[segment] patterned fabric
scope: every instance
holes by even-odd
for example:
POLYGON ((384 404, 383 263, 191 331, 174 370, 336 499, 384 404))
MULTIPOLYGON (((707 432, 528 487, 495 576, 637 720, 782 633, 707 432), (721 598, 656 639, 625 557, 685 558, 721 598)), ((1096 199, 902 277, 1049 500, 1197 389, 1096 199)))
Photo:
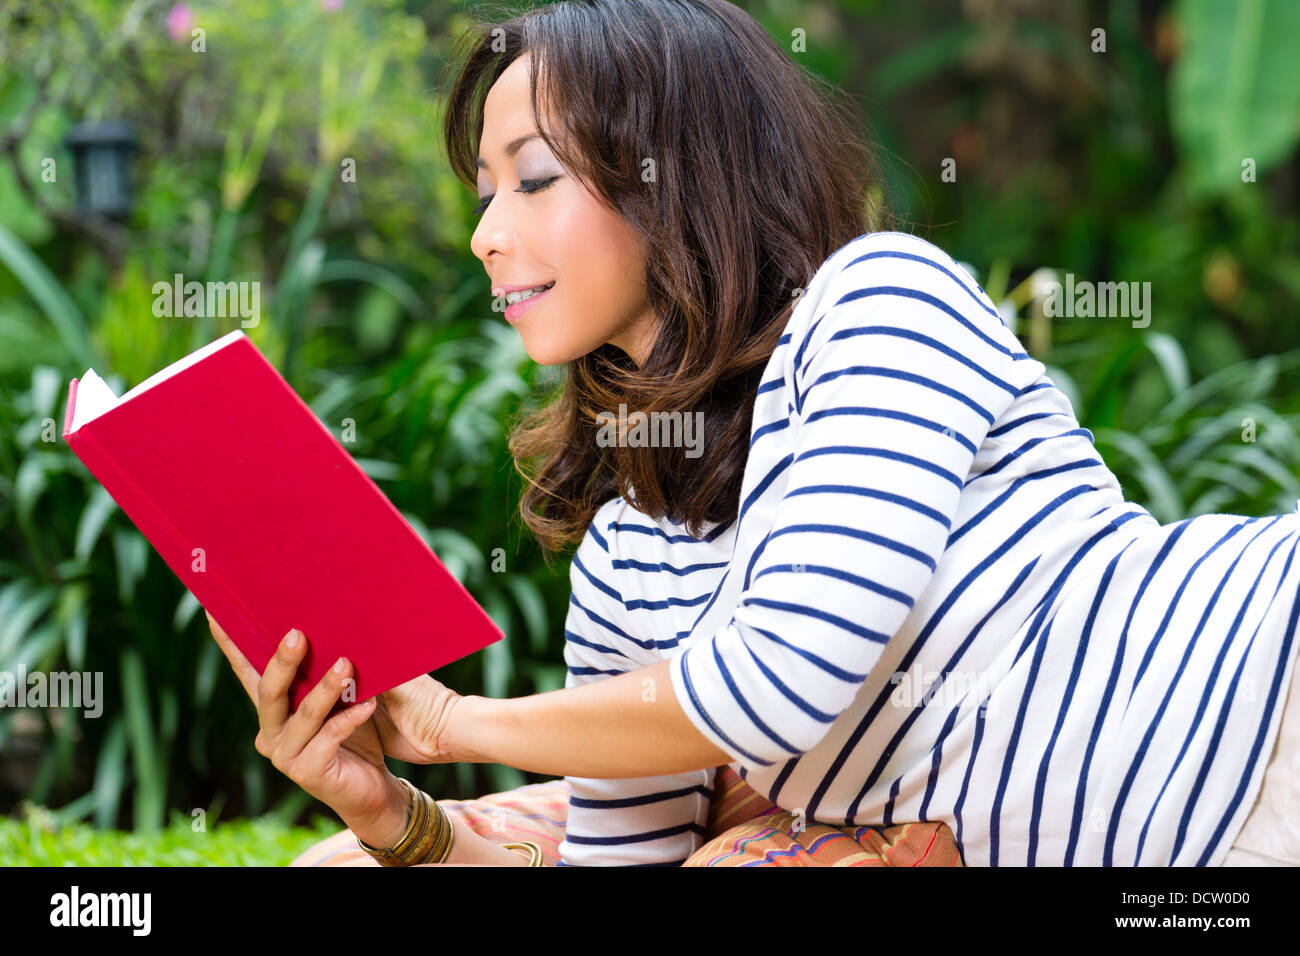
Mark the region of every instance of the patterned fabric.
MULTIPOLYGON (((526 840, 537 843, 542 851, 545 866, 555 866, 559 859, 558 843, 563 839, 570 791, 564 780, 560 779, 525 786, 468 800, 440 799, 436 802, 453 818, 459 817, 476 833, 499 844, 526 840)), ((355 836, 348 828, 309 848, 292 862, 289 866, 381 866, 373 858, 359 847, 355 836)))
POLYGON ((722 766, 715 779, 717 790, 710 820, 709 839, 682 865, 691 867, 766 866, 804 867, 809 866, 962 866, 953 832, 942 822, 906 823, 880 829, 866 826, 838 827, 814 823, 796 825, 796 816, 769 802, 746 784, 730 766, 722 766))
MULTIPOLYGON (((770 803, 746 784, 729 766, 722 766, 716 774, 706 842, 683 866, 962 866, 953 833, 942 822, 906 823, 880 829, 869 827, 834 827, 814 823, 795 827, 795 816, 770 803)), ((437 800, 449 815, 461 818, 477 833, 497 843, 530 840, 540 845, 546 866, 555 866, 559 860, 558 846, 564 835, 570 792, 566 779, 556 779, 468 800, 437 800)), ((360 848, 352 832, 346 829, 305 850, 290 866, 380 866, 360 848)))

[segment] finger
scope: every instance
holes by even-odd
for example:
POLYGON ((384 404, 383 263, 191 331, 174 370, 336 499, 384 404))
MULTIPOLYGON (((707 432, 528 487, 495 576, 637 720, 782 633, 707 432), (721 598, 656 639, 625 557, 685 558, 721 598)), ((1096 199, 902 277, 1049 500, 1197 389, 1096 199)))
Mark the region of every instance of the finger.
POLYGON ((211 634, 251 699, 256 703, 257 693, 257 685, 260 675, 211 615, 204 609, 209 622, 211 634))
POLYGON ((269 661, 257 685, 257 703, 261 730, 265 733, 278 737, 289 715, 288 691, 307 647, 306 636, 296 629, 290 629, 269 661))
POLYGON ((336 756, 340 747, 373 713, 375 708, 374 697, 369 701, 353 706, 329 719, 301 751, 295 760, 296 768, 301 772, 319 775, 336 756))
POLYGON ((352 664, 345 657, 341 659, 328 671, 306 696, 284 726, 278 747, 282 759, 294 759, 320 731, 334 705, 339 699, 347 680, 352 674, 352 664))

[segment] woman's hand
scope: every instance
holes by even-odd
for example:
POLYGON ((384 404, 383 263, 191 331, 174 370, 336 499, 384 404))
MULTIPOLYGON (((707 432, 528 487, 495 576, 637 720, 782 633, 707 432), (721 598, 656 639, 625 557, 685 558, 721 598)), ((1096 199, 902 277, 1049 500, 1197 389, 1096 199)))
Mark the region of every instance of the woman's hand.
MULTIPOLYGON (((381 763, 383 754, 411 763, 432 763, 449 762, 455 759, 443 742, 451 710, 462 697, 428 675, 421 675, 378 696, 367 721, 358 725, 342 746, 368 759, 377 753, 381 763)), ((260 714, 259 685, 263 679, 211 616, 207 614, 211 632, 260 714)), ((291 679, 306 650, 306 640, 302 638, 294 649, 282 645, 267 666, 267 672, 286 652, 295 669, 288 674, 291 679)), ((350 667, 343 677, 351 675, 350 667)))
POLYGON ((463 697, 424 673, 379 695, 372 721, 381 741, 383 751, 396 759, 425 764, 452 762, 457 759, 446 744, 446 730, 452 709, 463 697))
POLYGON ((378 824, 386 833, 398 828, 395 794, 400 788, 386 766, 377 734, 351 739, 376 708, 373 699, 328 716, 352 676, 351 663, 342 657, 306 696, 297 710, 289 713, 289 690, 307 643, 299 631, 290 630, 267 665, 255 688, 260 729, 255 740, 256 750, 305 791, 332 808, 347 824, 370 831, 378 824))

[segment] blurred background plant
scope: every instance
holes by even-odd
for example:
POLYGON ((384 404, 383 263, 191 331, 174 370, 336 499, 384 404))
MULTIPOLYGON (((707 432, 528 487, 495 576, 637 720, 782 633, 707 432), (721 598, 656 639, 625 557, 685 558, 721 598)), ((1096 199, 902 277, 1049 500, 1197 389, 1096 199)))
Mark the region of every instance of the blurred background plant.
MULTIPOLYGON (((261 282, 261 324, 246 331, 334 433, 356 427, 348 449, 505 631, 508 639, 437 674, 458 692, 510 697, 563 686, 562 624, 569 594, 564 564, 548 567, 513 517, 520 490, 504 441, 510 419, 555 380, 556 369, 536 368, 491 304, 481 264, 469 252, 475 198, 449 173, 439 140, 439 79, 450 44, 465 22, 462 4, 386 0, 196 3, 46 0, 0 9, 0 599, 0 669, 103 671, 106 702, 100 719, 58 709, 0 709, 0 809, 37 811, 42 826, 77 821, 157 833, 177 811, 297 822, 317 805, 253 751, 253 710, 210 638, 196 602, 60 439, 67 381, 93 365, 120 392, 205 342, 238 326, 239 318, 157 319, 152 284, 184 279, 261 282), (124 119, 136 131, 130 214, 120 218, 81 210, 66 136, 79 124, 124 119)), ((907 224, 965 262, 1066 395, 1130 497, 1165 522, 1208 511, 1260 514, 1291 510, 1300 494, 1300 255, 1297 226, 1300 60, 1291 55, 1300 8, 1286 0, 1054 3, 1047 0, 942 0, 921 4, 742 1, 796 61, 851 93, 882 152, 886 193, 907 224), (1068 272, 1083 280, 1151 282, 1151 322, 1045 315, 1045 283, 1068 272)), ((507 766, 461 765, 395 769, 441 797, 471 797, 538 779, 507 766)), ((23 859, 55 859, 32 829, 23 859)))

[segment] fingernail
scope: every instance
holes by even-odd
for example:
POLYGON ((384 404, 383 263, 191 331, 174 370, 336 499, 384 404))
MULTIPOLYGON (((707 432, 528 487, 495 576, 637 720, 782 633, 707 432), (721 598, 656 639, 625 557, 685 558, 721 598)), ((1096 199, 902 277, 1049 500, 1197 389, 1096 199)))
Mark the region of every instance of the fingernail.
POLYGON ((289 648, 294 648, 297 646, 301 632, 296 629, 292 629, 289 633, 286 642, 286 646, 289 648))
POLYGON ((346 667, 346 660, 344 657, 340 657, 333 668, 334 672, 339 674, 343 673, 346 667))

